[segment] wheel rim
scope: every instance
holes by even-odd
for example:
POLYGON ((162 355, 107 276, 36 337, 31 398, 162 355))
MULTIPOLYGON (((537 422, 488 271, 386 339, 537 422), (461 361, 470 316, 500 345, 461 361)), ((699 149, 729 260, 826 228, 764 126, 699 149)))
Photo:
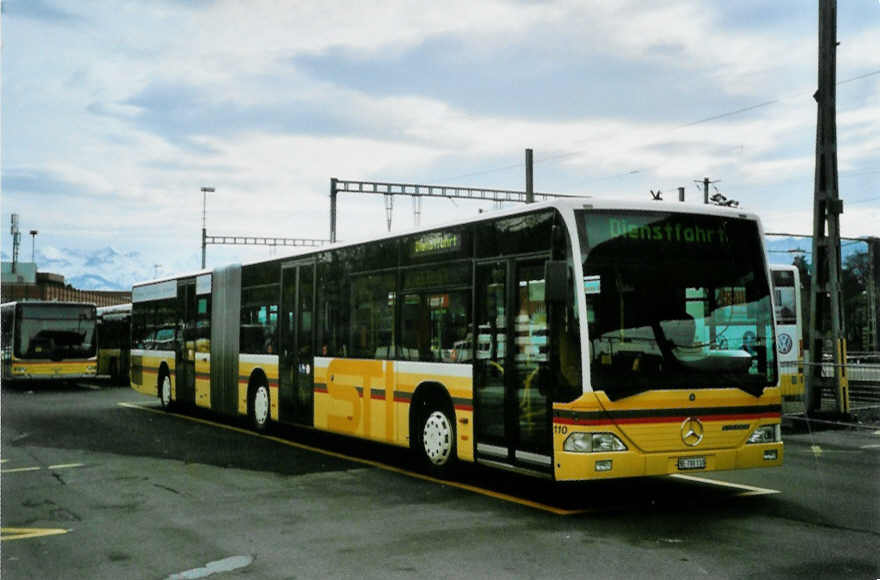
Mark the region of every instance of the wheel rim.
POLYGON ((434 411, 427 417, 423 431, 423 448, 426 456, 432 464, 440 466, 445 464, 450 457, 453 445, 452 434, 452 426, 447 416, 442 411, 434 411))
POLYGON ((255 423, 260 426, 264 425, 268 419, 269 411, 269 394, 267 388, 264 386, 259 386, 254 394, 254 403, 253 401, 254 417, 255 423))
POLYGON ((171 384, 170 377, 165 376, 162 383, 161 388, 161 401, 162 405, 166 407, 170 405, 171 401, 171 384))

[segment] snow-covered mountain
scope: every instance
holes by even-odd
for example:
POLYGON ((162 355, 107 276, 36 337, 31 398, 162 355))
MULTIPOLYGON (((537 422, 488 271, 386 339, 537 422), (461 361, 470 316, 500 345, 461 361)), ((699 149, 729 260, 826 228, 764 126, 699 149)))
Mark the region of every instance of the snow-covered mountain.
MULTIPOLYGON (((65 283, 82 290, 130 290, 133 283, 153 278, 155 274, 154 267, 145 260, 139 252, 121 252, 109 246, 93 250, 85 250, 62 248, 48 246, 37 250, 35 258, 39 272, 60 274, 65 277, 65 283)), ((4 249, 2 259, 7 262, 11 258, 4 249)))

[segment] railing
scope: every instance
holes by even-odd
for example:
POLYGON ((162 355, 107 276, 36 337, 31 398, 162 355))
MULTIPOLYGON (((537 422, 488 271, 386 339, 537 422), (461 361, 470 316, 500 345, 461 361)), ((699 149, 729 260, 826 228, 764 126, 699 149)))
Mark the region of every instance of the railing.
MULTIPOLYGON (((851 404, 868 405, 880 404, 880 353, 852 353, 847 356, 847 363, 843 365, 845 374, 848 380, 851 404)), ((834 365, 829 362, 822 362, 822 377, 832 377, 834 372, 834 365)))
MULTIPOLYGON (((880 352, 859 352, 848 354, 846 364, 838 365, 842 370, 848 381, 850 404, 854 407, 863 407, 880 405, 880 352)), ((792 375, 800 373, 805 374, 811 363, 794 361, 780 362, 780 373, 792 375)), ((813 364, 821 366, 821 376, 825 378, 833 378, 835 365, 831 361, 813 364)), ((834 394, 827 388, 823 393, 823 401, 833 400, 834 394)))

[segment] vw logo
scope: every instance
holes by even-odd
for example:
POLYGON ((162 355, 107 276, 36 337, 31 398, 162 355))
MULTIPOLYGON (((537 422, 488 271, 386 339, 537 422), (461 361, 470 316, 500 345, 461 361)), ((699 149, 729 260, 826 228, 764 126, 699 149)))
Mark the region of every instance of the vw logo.
POLYGON ((695 447, 700 444, 703 438, 704 430, 702 422, 698 418, 690 417, 683 421, 680 431, 682 440, 684 444, 691 447, 695 447))
POLYGON ((793 345, 793 341, 790 335, 786 333, 781 333, 777 339, 777 348, 780 354, 788 354, 792 349, 793 345))

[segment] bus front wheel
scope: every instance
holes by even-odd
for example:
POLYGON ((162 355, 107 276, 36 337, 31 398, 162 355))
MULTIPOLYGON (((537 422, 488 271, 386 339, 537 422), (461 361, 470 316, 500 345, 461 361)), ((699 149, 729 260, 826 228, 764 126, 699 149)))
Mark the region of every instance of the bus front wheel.
POLYGON ((451 474, 456 460, 456 439, 454 415, 446 406, 436 405, 428 405, 415 423, 413 437, 413 448, 419 461, 428 472, 437 477, 444 477, 451 474))

